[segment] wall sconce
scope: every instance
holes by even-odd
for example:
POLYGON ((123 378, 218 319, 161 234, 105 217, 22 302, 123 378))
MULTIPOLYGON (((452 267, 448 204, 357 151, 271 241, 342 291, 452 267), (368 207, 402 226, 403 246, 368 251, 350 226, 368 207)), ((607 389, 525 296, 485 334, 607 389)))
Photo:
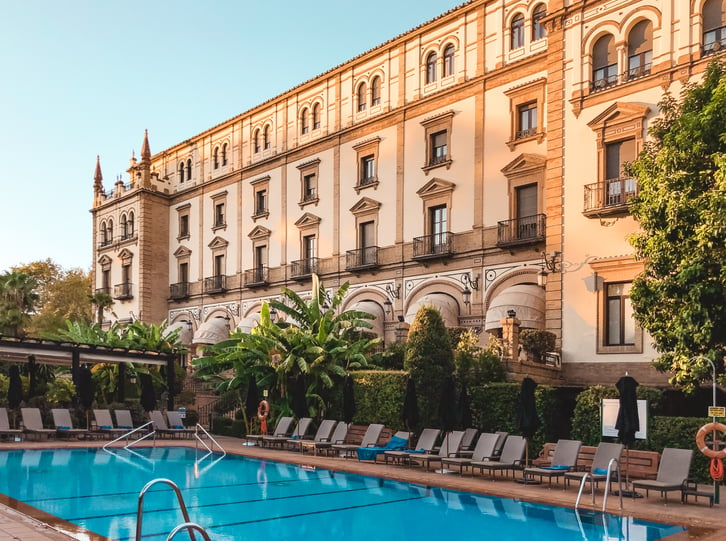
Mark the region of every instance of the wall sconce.
POLYGON ((269 312, 270 319, 272 323, 276 323, 279 315, 277 310, 273 307, 272 307, 269 312))
POLYGON ((511 319, 515 318, 516 316, 516 311, 513 309, 509 309, 507 312, 507 317, 511 319))
POLYGON ((543 288, 546 287, 547 279, 549 273, 556 273, 561 272, 561 252, 555 251, 550 255, 546 252, 542 252, 542 261, 541 263, 542 267, 537 276, 537 282, 539 286, 543 288))
POLYGON ((472 290, 478 290, 479 286, 479 275, 475 274, 473 279, 469 272, 462 274, 459 280, 468 290, 469 286, 472 290))
POLYGON ((394 299, 399 299, 400 297, 400 292, 401 286, 400 284, 394 285, 390 284, 386 284, 385 286, 385 290, 389 297, 389 298, 394 299))
POLYGON ((393 313, 393 305, 392 301, 388 298, 383 302, 384 306, 384 311, 387 315, 392 317, 393 313))

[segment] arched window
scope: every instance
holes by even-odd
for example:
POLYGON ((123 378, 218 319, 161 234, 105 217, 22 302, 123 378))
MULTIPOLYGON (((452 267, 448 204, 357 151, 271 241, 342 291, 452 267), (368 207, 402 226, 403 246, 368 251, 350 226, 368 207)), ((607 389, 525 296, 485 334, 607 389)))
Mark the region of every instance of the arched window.
POLYGON ((303 108, 301 112, 300 117, 301 134, 307 134, 309 131, 308 114, 308 110, 307 108, 303 108))
POLYGON ((634 79, 645 75, 649 75, 651 71, 652 57, 652 22, 645 20, 639 22, 633 27, 628 36, 628 80, 634 79))
POLYGON ((219 147, 215 147, 213 151, 213 168, 218 170, 219 166, 219 147))
POLYGON ((104 246, 109 243, 107 227, 106 221, 102 221, 100 224, 101 246, 104 246))
POLYGON ((726 46, 726 0, 708 0, 704 3, 702 15, 703 37, 703 54, 708 55, 713 54, 726 46))
POLYGON ((131 238, 134 236, 135 228, 134 217, 135 219, 134 212, 130 211, 127 218, 126 225, 126 234, 127 238, 131 238))
POLYGON ((542 19, 546 16, 546 8, 545 4, 540 4, 535 7, 533 12, 532 19, 532 41, 536 41, 542 39, 546 36, 546 31, 542 23, 542 19))
POLYGON ((313 105, 312 112, 312 117, 313 129, 315 130, 320 128, 321 126, 320 110, 320 106, 317 102, 313 105))
POLYGON ((186 162, 186 166, 187 180, 191 180, 192 178, 192 161, 190 157, 186 162))
POLYGON ((109 219, 106 226, 106 234, 105 239, 107 243, 111 243, 113 240, 113 220, 109 219))
POLYGON ((183 161, 181 162, 180 162, 178 167, 179 179, 180 183, 185 181, 185 166, 183 161))
POLYGON ((360 83, 357 89, 357 104, 358 102, 357 109, 359 111, 365 111, 367 104, 367 87, 365 83, 360 83))
POLYGON ((370 92, 371 98, 371 106, 375 106, 380 105, 381 97, 381 78, 377 76, 372 79, 371 84, 370 92))
POLYGON ((261 149, 260 144, 260 131, 261 130, 257 129, 254 132, 253 141, 254 153, 259 153, 261 149))
POLYGON ((225 142, 222 146, 221 157, 221 162, 222 166, 226 166, 228 162, 227 153, 228 144, 225 142))
POLYGON ((271 144, 270 139, 270 127, 269 125, 265 125, 263 131, 263 147, 264 151, 269 149, 271 144))
POLYGON ((437 74, 436 70, 437 66, 437 55, 434 51, 427 56, 426 63, 426 84, 436 82, 437 74))
POLYGON ((600 38, 595 42, 592 55, 593 67, 593 91, 597 91, 617 83, 617 55, 613 36, 608 34, 600 38))
POLYGON ((121 239, 126 239, 128 238, 127 229, 127 219, 126 214, 122 214, 120 221, 120 225, 121 239))
POLYGON ((524 46, 524 24, 525 20, 523 14, 516 14, 512 20, 511 25, 511 49, 514 50, 520 48, 524 46))
POLYGON ((445 47, 443 55, 444 62, 443 69, 443 77, 452 76, 454 73, 454 56, 455 50, 454 45, 450 44, 445 47))

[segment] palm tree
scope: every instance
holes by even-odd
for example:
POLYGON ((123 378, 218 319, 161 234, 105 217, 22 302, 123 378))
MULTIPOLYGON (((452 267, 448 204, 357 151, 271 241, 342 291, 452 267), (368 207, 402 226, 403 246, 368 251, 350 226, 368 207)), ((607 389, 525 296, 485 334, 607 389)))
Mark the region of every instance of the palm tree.
POLYGON ((24 333, 24 328, 30 318, 31 314, 34 313, 39 297, 36 292, 37 286, 37 281, 24 272, 14 270, 0 275, 0 331, 16 337, 22 337, 24 333))
POLYGON ((103 319, 104 312, 112 307, 114 303, 112 296, 110 294, 103 291, 98 291, 88 297, 91 303, 96 309, 96 323, 102 326, 104 318, 103 319))

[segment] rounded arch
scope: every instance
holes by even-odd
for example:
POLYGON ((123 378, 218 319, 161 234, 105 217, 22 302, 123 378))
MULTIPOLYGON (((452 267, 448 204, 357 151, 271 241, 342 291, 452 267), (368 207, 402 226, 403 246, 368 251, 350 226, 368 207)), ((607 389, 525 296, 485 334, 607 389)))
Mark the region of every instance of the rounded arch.
POLYGON ((493 298, 499 294, 504 290, 515 285, 522 285, 537 284, 537 276, 541 269, 539 266, 533 266, 531 267, 522 267, 507 273, 498 278, 488 287, 484 296, 484 309, 486 310, 493 298))
POLYGON ((213 165, 216 170, 219 167, 220 163, 219 156, 220 152, 220 148, 217 144, 213 149, 212 155, 213 157, 213 165))
POLYGON ((404 315, 404 321, 409 324, 413 322, 420 308, 427 306, 431 306, 438 310, 446 327, 450 328, 459 326, 459 318, 461 314, 461 307, 458 301, 450 294, 440 291, 431 291, 408 303, 404 315))
POLYGON ((318 129, 321 125, 321 120, 322 100, 317 99, 312 102, 311 106, 312 126, 313 129, 318 129))
POLYGON ((620 27, 621 36, 615 36, 626 40, 633 27, 640 22, 647 20, 651 22, 653 31, 660 29, 662 24, 662 12, 651 6, 642 6, 627 13, 622 19, 620 27))
POLYGON ((447 320, 447 326, 458 326, 458 318, 461 314, 461 310, 463 287, 458 287, 453 281, 441 279, 434 279, 426 281, 420 285, 413 288, 407 292, 403 308, 404 318, 407 323, 411 323, 417 309, 416 305, 422 306, 435 295, 443 295, 449 299, 438 297, 447 303, 445 307, 448 311, 451 320, 455 311, 456 321, 447 320))
POLYGON ((362 111, 365 110, 367 103, 368 82, 366 77, 366 79, 359 81, 357 84, 355 93, 356 97, 356 106, 358 111, 362 111))
POLYGON ((591 58, 594 45, 599 39, 606 35, 610 35, 614 38, 620 34, 620 27, 613 22, 609 21, 593 28, 583 36, 581 53, 583 57, 591 58))
POLYGON ((535 13, 536 13, 541 10, 544 9, 546 14, 547 6, 546 2, 542 1, 539 2, 534 2, 530 7, 528 11, 528 16, 529 14, 530 19, 534 17, 535 13))
POLYGON ((527 3, 521 2, 517 4, 509 7, 509 12, 506 14, 503 22, 506 29, 510 29, 513 19, 518 15, 522 16, 526 18, 528 11, 527 3))
POLYGON ((195 332, 192 340, 192 344, 208 345, 212 345, 228 338, 230 329, 233 328, 233 323, 227 319, 229 317, 226 311, 220 309, 213 311, 203 323, 199 325, 195 332))

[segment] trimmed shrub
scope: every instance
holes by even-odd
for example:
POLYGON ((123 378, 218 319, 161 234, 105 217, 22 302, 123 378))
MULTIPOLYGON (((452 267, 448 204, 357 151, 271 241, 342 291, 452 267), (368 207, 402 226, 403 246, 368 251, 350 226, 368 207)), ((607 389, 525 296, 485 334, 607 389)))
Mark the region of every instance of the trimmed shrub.
POLYGON ((357 371, 351 373, 354 380, 354 393, 356 405, 356 412, 353 419, 354 424, 381 423, 395 431, 403 428, 401 417, 403 402, 408 374, 402 371, 357 371))

